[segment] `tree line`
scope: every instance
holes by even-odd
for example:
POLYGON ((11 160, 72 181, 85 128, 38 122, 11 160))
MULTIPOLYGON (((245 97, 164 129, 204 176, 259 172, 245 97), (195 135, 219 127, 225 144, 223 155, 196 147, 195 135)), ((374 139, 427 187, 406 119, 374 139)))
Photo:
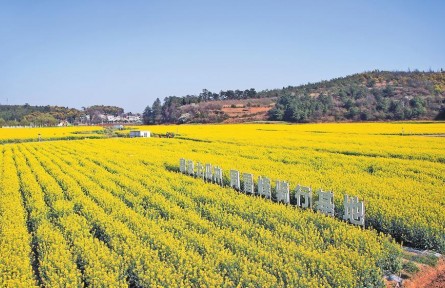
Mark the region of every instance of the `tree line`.
POLYGON ((263 120, 299 122, 334 121, 376 121, 393 120, 432 119, 445 120, 445 74, 443 70, 439 72, 404 71, 382 71, 376 70, 328 80, 296 86, 288 86, 281 89, 265 90, 257 92, 253 88, 248 90, 230 90, 214 93, 204 88, 199 95, 187 95, 182 97, 170 96, 165 98, 163 104, 158 97, 152 105, 147 106, 143 114, 144 124, 181 123, 186 109, 180 109, 185 105, 194 104, 199 105, 198 114, 193 120, 207 123, 224 119, 224 114, 207 113, 218 109, 215 105, 206 107, 198 104, 205 102, 224 100, 236 100, 260 98, 277 98, 275 107, 268 112, 268 119, 263 120), (215 114, 213 118, 208 117, 215 114))
POLYGON ((291 86, 266 94, 278 96, 276 106, 269 111, 269 120, 276 120, 294 122, 334 121, 370 121, 393 120, 409 120, 418 119, 441 120, 445 119, 445 72, 399 72, 373 71, 327 81, 295 87, 291 86))
POLYGON ((336 95, 320 94, 314 97, 307 94, 293 96, 289 95, 284 95, 279 97, 275 107, 269 111, 269 120, 295 122, 336 121, 342 121, 346 120, 355 121, 398 120, 404 120, 421 119, 425 117, 427 113, 427 104, 428 100, 420 96, 409 97, 398 99, 391 97, 388 92, 391 88, 387 89, 367 91, 361 91, 361 88, 350 88, 336 95))
POLYGON ((27 104, 23 105, 0 105, 0 126, 53 126, 63 121, 73 124, 81 123, 90 124, 100 123, 101 120, 99 116, 100 114, 117 116, 124 114, 124 109, 116 106, 95 105, 88 107, 82 107, 82 110, 72 108, 57 106, 34 106, 27 104))
POLYGON ((217 93, 212 92, 204 88, 198 95, 188 95, 179 97, 177 96, 169 96, 165 98, 162 104, 159 98, 156 98, 152 105, 147 105, 143 113, 143 120, 144 124, 178 123, 180 121, 181 113, 180 107, 185 105, 196 104, 204 102, 232 100, 253 99, 259 97, 255 89, 251 88, 252 89, 240 90, 233 90, 221 91, 217 93))

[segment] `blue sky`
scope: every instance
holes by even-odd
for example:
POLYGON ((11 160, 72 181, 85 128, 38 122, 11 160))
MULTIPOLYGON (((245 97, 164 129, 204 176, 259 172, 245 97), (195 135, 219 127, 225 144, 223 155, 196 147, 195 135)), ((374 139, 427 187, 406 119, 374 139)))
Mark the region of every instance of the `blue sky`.
POLYGON ((0 104, 58 105, 78 108, 95 104, 116 105, 132 112, 141 112, 157 98, 175 95, 198 94, 204 88, 214 92, 231 89, 270 89, 324 80, 370 70, 445 69, 445 1, 260 1, 210 1, 40 1, 0 0, 0 104))

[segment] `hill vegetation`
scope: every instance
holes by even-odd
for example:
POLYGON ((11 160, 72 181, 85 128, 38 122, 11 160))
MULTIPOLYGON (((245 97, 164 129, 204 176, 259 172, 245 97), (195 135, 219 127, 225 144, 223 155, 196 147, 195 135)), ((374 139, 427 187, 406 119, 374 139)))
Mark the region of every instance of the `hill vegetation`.
POLYGON ((247 90, 231 90, 214 93, 205 89, 198 95, 187 95, 182 97, 172 96, 165 98, 163 103, 158 99, 144 110, 144 123, 149 124, 172 123, 192 123, 240 122, 255 120, 273 120, 295 122, 352 121, 374 121, 419 119, 432 120, 445 119, 445 72, 422 72, 418 71, 408 72, 398 71, 394 72, 380 71, 376 70, 320 82, 257 92, 253 89, 247 90), (224 108, 244 108, 246 113, 231 115, 224 108), (250 111, 248 107, 256 107, 269 108, 267 113, 258 114, 257 110, 250 111))
POLYGON ((294 87, 290 86, 282 89, 265 92, 268 97, 279 97, 276 106, 269 113, 270 120, 281 120, 295 122, 333 121, 378 121, 382 120, 445 119, 445 72, 385 72, 375 71, 357 74, 342 78, 294 87))
POLYGON ((0 105, 0 126, 15 126, 19 125, 26 126, 33 124, 36 126, 53 126, 63 120, 69 121, 71 123, 77 120, 81 116, 81 111, 73 108, 54 106, 32 106, 28 104, 23 105, 0 105))
POLYGON ((19 125, 24 126, 53 126, 63 121, 73 124, 78 123, 93 123, 100 121, 99 116, 101 114, 117 116, 124 113, 124 109, 119 107, 114 106, 94 105, 89 107, 85 107, 81 110, 65 107, 46 105, 48 106, 32 106, 28 104, 23 105, 0 105, 0 126, 15 126, 19 125))
MULTIPOLYGON (((182 123, 198 123, 243 122, 269 120, 294 122, 371 121, 415 120, 445 120, 445 72, 397 71, 393 72, 377 71, 360 73, 340 78, 297 86, 290 86, 279 89, 265 90, 258 92, 254 89, 221 91, 217 93, 204 89, 198 95, 168 96, 162 101, 158 98, 144 110, 143 119, 145 124, 182 123)), ((115 106, 96 105, 79 109, 55 106, 34 106, 26 105, 0 105, 0 126, 52 126, 63 121, 73 124, 83 123, 92 124, 103 122, 103 115, 121 116, 125 110, 115 106)))
POLYGON ((197 95, 188 95, 180 97, 174 96, 169 96, 164 99, 163 104, 158 97, 151 106, 147 106, 143 113, 144 123, 149 124, 174 123, 184 123, 188 122, 207 123, 214 123, 221 122, 227 118, 227 117, 221 109, 224 106, 223 101, 241 101, 247 99, 257 99, 263 96, 258 94, 254 88, 246 90, 233 90, 221 91, 217 93, 212 92, 204 88, 201 93, 197 95), (212 105, 202 105, 205 103, 212 103, 212 105))

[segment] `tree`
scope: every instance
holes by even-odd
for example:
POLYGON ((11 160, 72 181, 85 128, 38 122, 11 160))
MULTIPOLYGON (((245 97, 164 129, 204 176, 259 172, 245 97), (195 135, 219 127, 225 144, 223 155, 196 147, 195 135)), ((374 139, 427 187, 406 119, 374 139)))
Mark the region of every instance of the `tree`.
POLYGON ((143 116, 143 123, 146 124, 152 124, 154 123, 153 112, 152 108, 148 105, 145 109, 142 116, 143 116))
POLYGON ((232 90, 227 90, 225 93, 225 95, 226 99, 230 100, 234 100, 235 98, 235 92, 232 90))
POLYGON ((181 115, 181 113, 179 109, 178 109, 181 105, 181 97, 171 96, 164 98, 164 103, 162 107, 162 119, 164 123, 176 123, 181 115))
POLYGON ((385 97, 389 97, 387 98, 394 96, 395 94, 395 90, 393 86, 392 85, 388 85, 382 90, 384 98, 385 97))
POLYGON ((424 100, 421 98, 417 96, 415 97, 409 101, 409 104, 412 109, 411 112, 411 118, 418 118, 422 116, 422 115, 426 113, 426 107, 425 109, 426 104, 424 100))
POLYGON ((156 99, 153 104, 152 107, 153 120, 153 124, 158 124, 162 123, 162 107, 161 102, 159 98, 156 98, 156 99))
POLYGON ((27 115, 22 119, 25 120, 27 124, 28 123, 32 123, 37 126, 53 126, 57 124, 59 122, 52 115, 48 113, 34 112, 32 113, 27 115))
POLYGON ((275 106, 273 109, 269 110, 268 115, 270 120, 278 121, 282 121, 283 120, 284 112, 283 107, 275 106))

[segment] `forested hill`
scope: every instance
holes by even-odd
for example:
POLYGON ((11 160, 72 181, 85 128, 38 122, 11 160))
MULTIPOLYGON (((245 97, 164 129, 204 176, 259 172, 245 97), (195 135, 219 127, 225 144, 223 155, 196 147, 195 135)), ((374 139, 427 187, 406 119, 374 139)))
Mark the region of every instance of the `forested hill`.
POLYGON ((217 122, 241 122, 259 120, 274 120, 294 122, 347 121, 374 121, 426 119, 424 120, 445 119, 445 72, 401 72, 371 71, 325 81, 256 92, 255 89, 245 90, 231 90, 214 93, 205 89, 198 95, 189 95, 181 97, 172 96, 165 98, 163 104, 158 98, 152 106, 147 106, 144 115, 144 121, 151 124, 166 123, 177 123, 198 122, 202 123, 217 122))
POLYGON ((276 106, 269 111, 270 120, 281 120, 295 122, 334 121, 363 121, 378 120, 445 119, 445 72, 395 72, 373 71, 316 83, 268 91, 258 93, 263 97, 278 97, 276 106))
POLYGON ((26 126, 32 125, 39 126, 53 126, 62 121, 66 121, 72 124, 77 124, 82 121, 85 122, 88 117, 88 123, 94 124, 96 123, 100 123, 100 119, 97 121, 94 120, 101 114, 112 115, 118 116, 124 113, 124 109, 119 107, 113 106, 96 105, 88 107, 83 107, 83 109, 79 110, 72 108, 57 106, 34 106, 27 104, 22 105, 0 105, 0 126, 15 126, 19 125, 26 126))
MULTIPOLYGON (((173 123, 191 123, 242 122, 264 120, 271 120, 295 122, 350 121, 428 120, 445 120, 445 72, 401 72, 371 71, 352 75, 340 78, 297 86, 290 86, 280 89, 266 90, 258 92, 254 89, 221 91, 216 93, 204 89, 199 95, 173 96, 166 97, 162 103, 158 98, 151 106, 147 106, 143 114, 144 122, 148 124, 173 123)), ((121 115, 125 112, 121 107, 98 105, 84 108, 80 110, 65 107, 51 106, 33 106, 26 105, 0 105, 0 126, 30 125, 49 126, 65 121, 72 123, 101 123, 104 115, 121 115)))

